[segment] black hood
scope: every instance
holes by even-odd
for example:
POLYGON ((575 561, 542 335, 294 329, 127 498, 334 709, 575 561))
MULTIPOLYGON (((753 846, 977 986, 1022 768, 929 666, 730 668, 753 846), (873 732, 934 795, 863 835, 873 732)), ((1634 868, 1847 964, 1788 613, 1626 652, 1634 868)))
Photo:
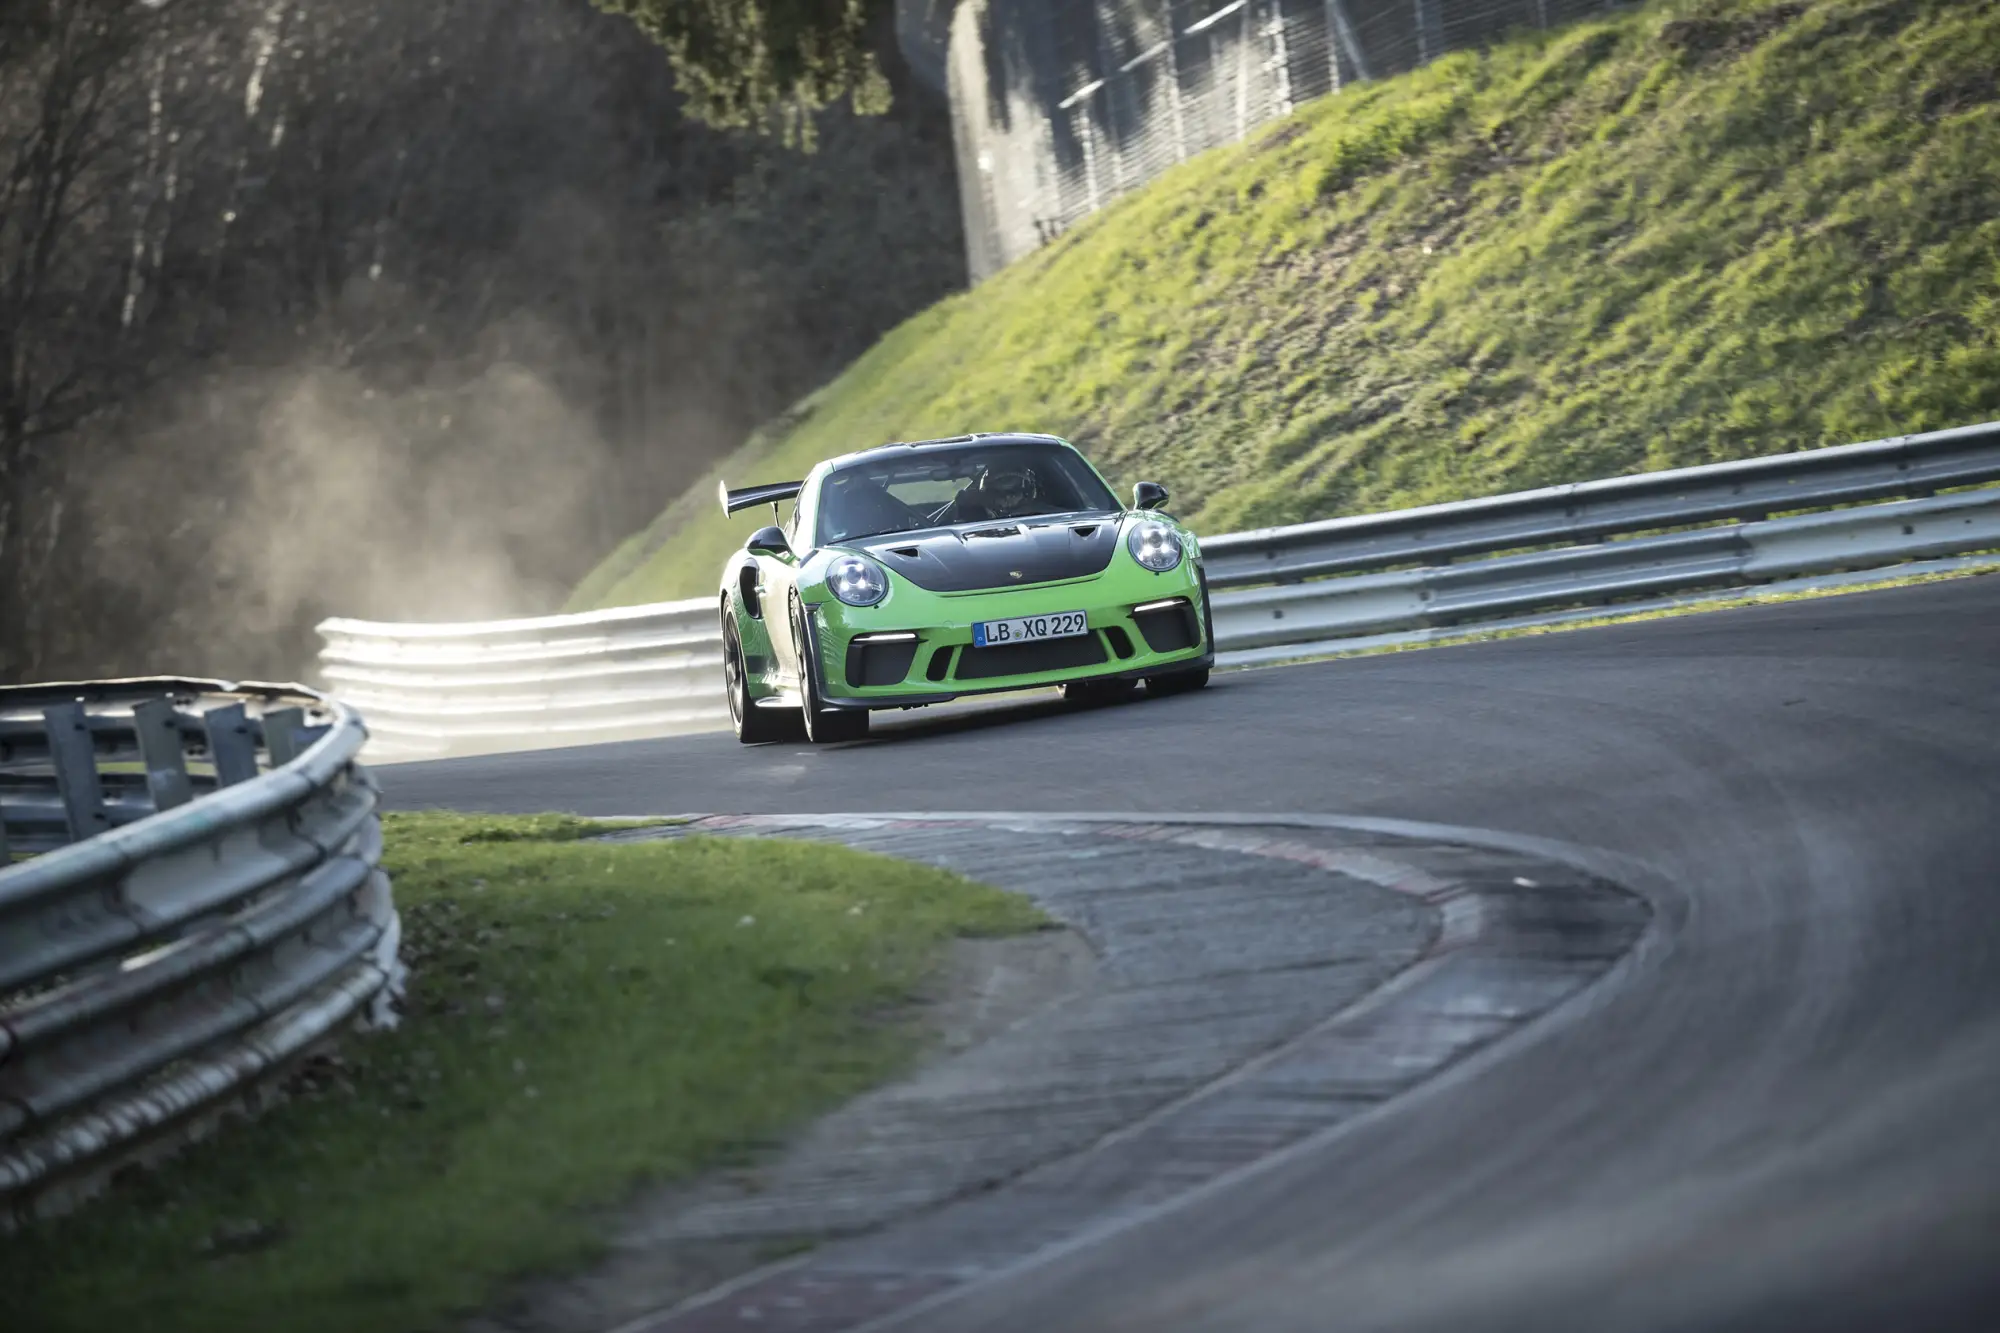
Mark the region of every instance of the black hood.
POLYGON ((1006 588, 1090 576, 1106 569, 1117 548, 1120 514, 1106 511, 1036 516, 1019 520, 974 522, 947 528, 891 534, 844 543, 867 553, 916 586, 935 592, 960 592, 1006 588))

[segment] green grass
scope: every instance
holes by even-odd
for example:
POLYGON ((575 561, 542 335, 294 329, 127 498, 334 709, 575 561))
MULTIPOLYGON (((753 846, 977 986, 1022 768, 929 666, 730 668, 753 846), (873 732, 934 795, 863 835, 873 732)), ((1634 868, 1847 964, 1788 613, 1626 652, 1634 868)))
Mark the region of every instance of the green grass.
MULTIPOLYGON (((1676 0, 1470 54, 1321 100, 1252 137, 1178 167, 992 279, 913 318, 724 466, 732 483, 796 478, 821 457, 878 442, 979 429, 1046 429, 1076 439, 1118 481, 1163 480, 1198 529, 1217 532, 1877 437, 2000 416, 2000 7, 1968 0, 1828 0, 1778 7, 1756 0, 1676 0)), ((763 518, 716 512, 713 474, 593 573, 572 604, 609 605, 712 593, 721 560, 763 518)))
POLYGON ((408 1015, 396 1031, 347 1039, 338 1065, 317 1067, 318 1088, 198 1146, 154 1175, 123 1186, 78 1213, 0 1240, 0 1326, 20 1333, 118 1329, 133 1333, 356 1333, 438 1328, 489 1298, 506 1278, 588 1262, 599 1242, 586 1210, 623 1197, 636 1185, 747 1159, 789 1128, 890 1075, 921 1045, 907 1000, 952 936, 1033 930, 1041 919, 1024 901, 941 872, 839 849, 784 842, 703 838, 616 846, 578 840, 605 827, 560 816, 508 819, 429 814, 388 816, 387 843, 412 969, 408 1015))

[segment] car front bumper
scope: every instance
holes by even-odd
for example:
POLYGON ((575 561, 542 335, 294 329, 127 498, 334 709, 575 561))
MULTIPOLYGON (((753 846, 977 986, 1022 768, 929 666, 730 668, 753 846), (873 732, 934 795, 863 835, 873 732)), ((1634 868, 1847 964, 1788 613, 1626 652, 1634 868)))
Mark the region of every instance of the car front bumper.
POLYGON ((1048 686, 1074 681, 1149 676, 1210 665, 1213 655, 1199 566, 1190 560, 1161 575, 1120 560, 1098 575, 1030 587, 961 593, 931 593, 897 578, 882 604, 854 608, 831 598, 808 605, 824 705, 871 708, 913 707, 968 695, 1048 686), (984 648, 974 645, 975 622, 1044 615, 1083 610, 1090 631, 1084 635, 984 648))

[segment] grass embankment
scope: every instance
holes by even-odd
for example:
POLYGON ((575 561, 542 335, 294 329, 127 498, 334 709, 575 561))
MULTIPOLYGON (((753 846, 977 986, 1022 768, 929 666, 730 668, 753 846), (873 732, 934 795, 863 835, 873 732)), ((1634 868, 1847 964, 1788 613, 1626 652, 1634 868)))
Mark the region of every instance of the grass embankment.
MULTIPOLYGON (((1199 530, 1225 531, 1943 427, 2000 414, 2000 6, 1976 0, 1683 0, 1519 40, 1324 99, 1232 146, 1182 165, 986 283, 910 320, 727 466, 735 483, 794 478, 819 458, 874 443, 977 429, 1044 429, 1074 438, 1119 481, 1161 479, 1199 530)), ((575 605, 612 605, 711 593, 721 560, 761 518, 715 513, 712 475, 579 587, 575 605)))
POLYGON ((158 1333, 388 1333, 441 1326, 452 1312, 479 1305, 505 1277, 585 1262, 598 1241, 584 1210, 619 1198, 639 1181, 667 1179, 744 1157, 798 1121, 883 1079, 916 1049, 916 1030, 896 1013, 952 936, 1031 930, 1040 919, 1025 902, 944 873, 834 848, 720 838, 610 846, 577 840, 604 827, 575 819, 396 815, 384 821, 412 976, 407 1017, 396 1031, 356 1038, 299 1077, 299 1096, 252 1123, 237 1126, 72 1216, 0 1240, 0 1326, 10 1330, 158 1333))

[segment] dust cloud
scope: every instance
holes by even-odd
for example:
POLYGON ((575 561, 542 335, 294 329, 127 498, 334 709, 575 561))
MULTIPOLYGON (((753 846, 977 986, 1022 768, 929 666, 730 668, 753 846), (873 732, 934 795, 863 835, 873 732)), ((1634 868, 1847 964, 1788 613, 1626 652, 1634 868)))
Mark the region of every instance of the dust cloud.
MULTIPOLYGON (((121 465, 99 471, 88 495, 93 568, 83 572, 101 588, 105 605, 155 603, 164 578, 179 590, 168 613, 145 624, 127 670, 157 670, 147 663, 171 659, 179 672, 241 679, 309 677, 318 642, 313 626, 330 614, 389 620, 452 621, 538 614, 555 609, 632 513, 619 502, 624 461, 599 433, 590 411, 564 395, 555 373, 502 352, 435 369, 420 383, 386 388, 353 369, 314 365, 258 371, 234 369, 191 391, 171 392, 134 424, 121 465)), ((548 345, 562 341, 554 331, 513 322, 488 342, 548 345)))

